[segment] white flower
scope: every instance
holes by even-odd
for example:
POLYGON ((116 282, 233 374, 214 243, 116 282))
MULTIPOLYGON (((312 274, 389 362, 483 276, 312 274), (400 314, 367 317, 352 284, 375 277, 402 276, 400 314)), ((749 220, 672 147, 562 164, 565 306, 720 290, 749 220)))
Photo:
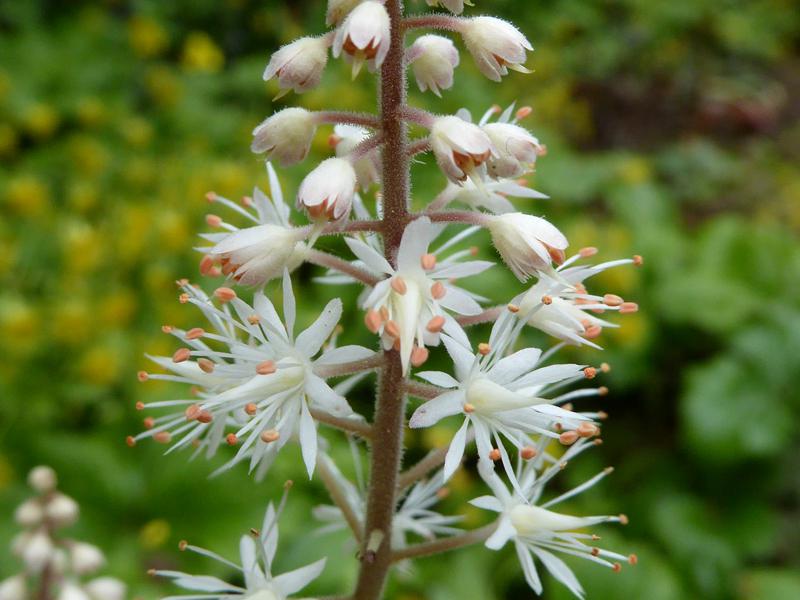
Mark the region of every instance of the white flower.
POLYGON ((552 576, 580 598, 584 597, 583 589, 572 571, 554 552, 584 558, 617 571, 621 569, 620 561, 636 564, 636 555, 626 556, 599 548, 590 544, 597 537, 588 533, 575 531, 601 523, 614 522, 627 523, 625 515, 578 517, 555 512, 548 508, 566 499, 581 493, 605 477, 611 470, 607 469, 575 488, 543 504, 537 503, 546 483, 562 470, 567 461, 591 445, 587 444, 575 444, 558 461, 542 452, 539 459, 526 464, 520 477, 520 485, 516 493, 509 491, 495 473, 491 465, 479 464, 480 473, 495 495, 476 498, 469 503, 480 508, 500 513, 497 529, 486 542, 487 547, 494 550, 501 548, 512 539, 527 582, 538 595, 544 590, 533 557, 539 559, 552 576), (545 457, 549 458, 552 463, 538 475, 535 469, 543 467, 545 457))
POLYGON ((430 132, 430 143, 438 164, 446 176, 455 183, 460 183, 475 173, 477 168, 485 162, 495 152, 490 139, 479 127, 456 116, 437 117, 432 126, 430 132))
POLYGON ((55 472, 52 468, 45 466, 37 466, 28 474, 28 483, 33 489, 42 494, 45 494, 55 490, 57 483, 57 477, 55 472))
POLYGON ((101 568, 105 563, 105 558, 100 549, 93 545, 82 542, 74 542, 70 548, 70 557, 73 571, 77 574, 82 575, 93 573, 101 568))
MULTIPOLYGON (((440 471, 429 479, 418 482, 405 492, 393 517, 391 543, 392 548, 399 549, 406 548, 409 543, 409 535, 415 535, 431 541, 439 536, 455 535, 461 531, 452 526, 461 520, 461 516, 445 516, 431 509, 440 499, 444 482, 440 471)), ((357 518, 362 528, 365 521, 366 505, 366 491, 362 486, 358 487, 345 477, 328 455, 321 453, 318 460, 325 463, 327 470, 333 477, 351 511, 357 518)), ((320 533, 345 529, 348 525, 339 507, 331 505, 318 505, 313 510, 314 517, 328 524, 320 529, 320 533)), ((363 480, 358 463, 357 465, 359 482, 363 480)))
POLYGON ((373 71, 380 68, 388 52, 390 43, 390 20, 385 7, 381 2, 374 0, 368 0, 359 4, 351 11, 336 32, 333 44, 333 55, 338 58, 342 53, 346 60, 352 63, 354 78, 358 73, 365 61, 369 70, 373 71))
POLYGON ((486 16, 480 16, 464 20, 460 30, 465 44, 472 55, 480 71, 488 78, 494 81, 500 81, 502 76, 507 74, 509 68, 525 73, 530 72, 522 65, 526 60, 526 51, 533 51, 532 47, 523 34, 512 24, 497 18, 486 16))
POLYGON ((556 269, 557 279, 543 274, 537 283, 526 292, 512 299, 511 304, 517 306, 516 316, 523 319, 530 325, 565 342, 577 345, 586 345, 599 349, 598 345, 591 341, 599 336, 604 328, 619 326, 594 315, 616 310, 622 314, 635 312, 639 309, 635 303, 626 301, 616 294, 593 295, 588 293, 583 283, 585 279, 616 266, 636 263, 635 259, 624 259, 588 266, 572 266, 579 258, 591 256, 597 251, 593 248, 585 248, 568 259, 556 269))
POLYGON ((430 427, 444 418, 460 414, 464 416, 463 423, 451 442, 444 465, 444 478, 449 479, 460 464, 465 450, 469 426, 473 428, 479 456, 485 462, 501 459, 511 481, 515 479, 509 456, 500 438, 504 437, 520 451, 532 445, 531 435, 537 434, 566 443, 577 441, 577 437, 595 435, 598 430, 591 422, 590 416, 566 410, 555 405, 560 399, 550 400, 543 397, 548 387, 585 378, 584 366, 574 364, 539 366, 541 351, 536 348, 527 348, 501 358, 517 334, 507 327, 494 325, 488 349, 485 345, 477 354, 447 336, 441 336, 454 365, 455 377, 439 371, 420 372, 416 376, 448 390, 421 405, 408 421, 411 428, 430 427), (555 427, 561 432, 581 432, 567 435, 556 432, 555 427))
POLYGON ((228 207, 252 222, 256 225, 241 229, 225 221, 217 215, 206 215, 207 223, 228 232, 200 234, 203 238, 214 245, 197 249, 205 254, 200 264, 201 274, 213 276, 222 273, 241 284, 251 286, 262 285, 270 280, 281 276, 285 268, 291 272, 303 262, 307 248, 304 240, 308 234, 307 230, 292 228, 289 222, 290 209, 284 200, 276 174, 271 164, 267 162, 267 169, 270 181, 271 199, 256 187, 252 198, 244 198, 244 206, 238 205, 225 198, 212 193, 208 195, 209 201, 228 207), (221 270, 217 267, 216 263, 220 264, 221 270))
POLYGON ((23 575, 16 575, 0 582, 0 600, 28 600, 27 586, 25 578, 23 575))
MULTIPOLYGON (((348 157, 362 142, 370 137, 369 131, 361 127, 339 124, 335 126, 333 140, 335 144, 336 156, 342 158, 348 157)), ((352 165, 356 173, 358 184, 365 193, 372 185, 378 182, 380 178, 379 169, 379 151, 376 149, 366 153, 355 161, 352 165)))
POLYGON ((280 165, 284 167, 300 162, 306 158, 316 130, 316 123, 313 113, 302 108, 290 107, 282 110, 267 118, 253 130, 253 140, 251 146, 251 150, 256 153, 267 153, 267 158, 277 160, 280 165))
POLYGON ((148 422, 150 428, 128 442, 150 437, 161 443, 174 442, 171 451, 195 444, 198 451, 212 457, 223 441, 239 447, 236 455, 220 471, 247 459, 257 478, 263 477, 280 449, 297 434, 309 476, 313 472, 317 453, 317 431, 310 409, 318 409, 340 417, 350 417, 353 413, 345 398, 334 391, 317 372, 329 370, 337 364, 369 358, 374 352, 359 346, 346 346, 325 351, 314 359, 337 325, 343 310, 338 298, 328 303, 317 320, 295 338, 294 331, 296 308, 290 279, 285 272, 283 283, 284 326, 270 300, 261 292, 256 292, 252 307, 226 288, 216 294, 227 301, 219 309, 199 289, 185 285, 186 301, 198 307, 210 322, 211 329, 194 328, 188 331, 170 328, 169 332, 186 344, 171 357, 151 357, 155 362, 172 373, 165 375, 141 373, 139 379, 163 379, 188 383, 197 388, 197 399, 156 402, 139 408, 179 407, 180 411, 148 422))
POLYGON ((283 93, 279 94, 278 99, 290 90, 300 93, 313 89, 319 84, 328 59, 328 37, 303 37, 289 44, 283 46, 273 54, 263 74, 263 78, 266 82, 276 76, 283 93))
POLYGON ((41 503, 36 499, 31 499, 24 502, 15 510, 15 521, 23 527, 29 528, 37 526, 40 524, 44 517, 44 512, 41 503))
POLYGON ((38 573, 48 564, 52 557, 54 551, 54 547, 52 541, 47 533, 44 529, 40 529, 28 537, 21 549, 22 558, 27 567, 31 572, 38 573))
POLYGON ((88 594, 79 586, 77 582, 71 581, 67 581, 62 585, 57 597, 57 600, 92 600, 88 594))
POLYGON ((362 0, 328 0, 328 3, 326 15, 326 24, 328 27, 338 25, 362 0))
POLYGON ((312 218, 331 218, 336 220, 348 217, 357 184, 357 175, 353 166, 349 160, 341 158, 329 158, 322 162, 304 178, 300 186, 297 197, 298 207, 304 207, 312 218))
POLYGON ((460 14, 464 11, 464 4, 471 5, 473 4, 467 0, 426 0, 427 4, 432 7, 443 6, 451 12, 455 14, 460 14))
POLYGON ((435 35, 423 35, 416 40, 408 50, 406 55, 407 61, 412 67, 419 89, 423 92, 429 89, 437 96, 441 96, 440 89, 448 89, 453 86, 454 70, 459 64, 459 53, 450 39, 435 35))
POLYGON ((125 600, 126 592, 126 587, 124 583, 112 577, 99 577, 88 582, 84 587, 85 590, 93 600, 125 600))
POLYGON ((479 274, 494 264, 487 261, 456 262, 463 254, 458 253, 440 262, 434 253, 429 253, 429 246, 445 226, 432 224, 427 217, 421 217, 409 224, 404 231, 398 251, 396 268, 392 267, 382 255, 365 243, 353 238, 346 238, 346 243, 367 269, 385 278, 377 283, 363 302, 363 307, 367 309, 366 324, 371 331, 380 335, 385 349, 394 347, 400 351, 404 372, 408 371, 410 365, 419 366, 428 356, 425 346, 434 346, 438 344, 440 332, 445 331, 463 341, 466 337, 458 324, 445 310, 468 316, 481 312, 481 307, 473 297, 451 283, 451 279, 479 274))
POLYGON ((495 122, 486 124, 482 128, 492 142, 496 150, 496 154, 487 160, 487 170, 491 177, 498 178, 513 178, 521 176, 530 170, 535 162, 541 149, 539 141, 526 130, 516 124, 495 122))
POLYGON ((530 215, 516 212, 492 216, 488 222, 488 227, 495 247, 504 261, 521 282, 541 272, 553 273, 552 262, 559 264, 564 262, 564 251, 568 245, 566 237, 554 226, 544 219, 530 215))
POLYGON ((175 600, 205 598, 209 600, 230 600, 238 597, 244 600, 287 600, 293 594, 299 591, 319 576, 325 567, 326 559, 324 558, 303 567, 275 576, 271 574, 278 543, 278 528, 277 521, 280 515, 280 508, 276 511, 270 502, 267 509, 263 524, 257 539, 249 535, 243 536, 240 541, 240 566, 210 551, 183 543, 182 548, 216 560, 229 568, 234 568, 242 574, 243 586, 230 584, 216 577, 191 575, 175 571, 154 571, 154 575, 169 578, 178 586, 202 594, 175 595, 169 597, 175 600))
POLYGON ((45 512, 47 517, 55 527, 65 527, 71 525, 77 520, 79 513, 79 506, 72 498, 60 493, 56 493, 50 497, 45 506, 45 512))
POLYGON ((516 180, 502 178, 495 181, 484 181, 478 186, 470 179, 465 180, 460 186, 449 182, 447 188, 442 192, 443 206, 452 202, 460 202, 474 209, 484 209, 495 214, 517 212, 515 207, 507 198, 512 197, 539 199, 545 199, 549 196, 525 186, 516 180))

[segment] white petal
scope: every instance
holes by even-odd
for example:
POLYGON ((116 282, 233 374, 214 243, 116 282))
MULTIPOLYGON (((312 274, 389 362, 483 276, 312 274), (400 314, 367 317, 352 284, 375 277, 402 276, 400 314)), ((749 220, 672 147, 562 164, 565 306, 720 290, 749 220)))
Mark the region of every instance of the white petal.
POLYGON ((274 578, 273 583, 280 590, 283 595, 288 596, 302 589, 319 576, 325 568, 326 557, 313 563, 289 572, 280 575, 274 578))
POLYGON ((472 350, 455 341, 455 340, 446 335, 442 335, 442 340, 454 364, 456 378, 463 382, 468 376, 475 361, 475 356, 472 350))
POLYGON ((460 383, 447 373, 436 371, 422 371, 415 374, 422 379, 434 385, 446 388, 453 388, 458 386, 460 383))
POLYGON ((340 299, 336 298, 328 303, 314 323, 305 330, 299 334, 296 340, 296 348, 309 358, 317 354, 321 347, 331 334, 339 321, 342 313, 342 303, 340 299))
POLYGON ((432 275, 437 278, 447 278, 454 277, 459 278, 466 277, 478 274, 486 270, 495 265, 495 263, 488 261, 471 261, 462 263, 444 264, 433 272, 432 275))
POLYGON ((526 348, 510 355, 497 362, 490 370, 488 374, 491 380, 501 385, 512 382, 524 374, 534 369, 538 362, 541 355, 541 350, 537 348, 526 348))
POLYGON ((414 428, 418 428, 429 427, 436 423, 443 418, 461 413, 463 409, 464 395, 462 391, 458 390, 442 394, 433 399, 426 402, 416 409, 409 421, 409 427, 414 428))
POLYGON ((444 297, 439 300, 440 305, 461 315, 476 315, 482 312, 481 306, 471 297, 463 291, 456 287, 447 285, 444 297))
POLYGON ((317 433, 314 421, 305 402, 303 401, 299 429, 299 437, 303 459, 310 479, 313 475, 316 461, 318 440, 317 439, 317 433))
POLYGON ((524 573, 526 581, 536 594, 541 594, 543 590, 541 580, 530 552, 524 544, 518 542, 515 544, 518 557, 524 573))
POLYGON ((335 391, 321 378, 315 375, 307 375, 305 383, 305 391, 315 407, 336 416, 347 416, 352 414, 353 412, 346 399, 335 391))
POLYGON ((314 365, 327 365, 338 364, 363 360, 371 357, 376 353, 372 350, 359 345, 346 345, 326 351, 320 358, 315 361, 314 365))
POLYGON ((421 269, 420 260, 423 254, 427 252, 430 244, 443 230, 444 226, 432 224, 428 217, 420 217, 409 224, 404 231, 398 251, 397 260, 398 270, 401 271, 421 269))
POLYGON ((467 429, 470 422, 470 419, 465 419, 464 422, 453 438, 446 454, 443 470, 443 481, 447 481, 459 467, 465 451, 467 429))
POLYGON ((504 508, 502 503, 495 496, 485 495, 473 499, 469 501, 469 504, 485 510, 496 512, 503 512, 504 508))
POLYGON ((540 548, 532 547, 531 549, 542 562, 547 569, 556 579, 562 583, 579 598, 584 598, 584 591, 576 577, 570 568, 559 558, 553 554, 540 548))
POLYGON ((345 242, 356 257, 360 259, 367 267, 375 272, 380 273, 392 274, 394 271, 386 259, 365 243, 357 239, 349 237, 345 237, 345 242))
POLYGON ((513 389, 519 389, 524 387, 541 386, 562 381, 568 379, 582 375, 583 366, 575 364, 560 364, 543 367, 532 372, 517 380, 513 384, 513 389))
POLYGON ((293 292, 291 279, 288 270, 284 270, 283 281, 283 308, 284 318, 286 325, 286 329, 291 339, 293 337, 294 327, 296 316, 296 307, 295 298, 293 292))
POLYGON ((485 545, 488 548, 494 550, 498 550, 504 546, 508 540, 512 538, 516 533, 516 532, 509 518, 502 516, 498 522, 498 526, 494 533, 486 540, 485 545))

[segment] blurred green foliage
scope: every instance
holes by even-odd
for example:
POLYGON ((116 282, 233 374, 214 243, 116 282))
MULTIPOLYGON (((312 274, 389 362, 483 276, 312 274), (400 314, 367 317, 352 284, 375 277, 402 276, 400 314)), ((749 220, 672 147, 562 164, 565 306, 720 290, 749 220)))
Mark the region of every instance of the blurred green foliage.
MULTIPOLYGON (((639 553, 639 565, 617 574, 572 561, 591 598, 787 600, 800 597, 800 447, 798 437, 800 350, 800 109, 800 10, 795 0, 560 0, 534 2, 477 0, 478 10, 509 17, 533 40, 532 76, 511 75, 501 87, 483 80, 464 53, 455 88, 437 102, 412 90, 412 101, 444 113, 466 105, 475 113, 516 100, 535 109, 528 124, 550 148, 532 183, 553 198, 527 210, 546 215, 567 232, 574 246, 596 245, 604 258, 643 253, 645 269, 608 272, 595 285, 640 302, 643 311, 622 320, 623 328, 603 336, 606 353, 572 352, 586 362, 610 361, 606 407, 611 414, 602 448, 568 468, 558 485, 567 486, 612 462, 616 475, 567 508, 590 513, 627 512, 631 526, 602 532, 607 546, 639 553)), ((135 372, 147 366, 143 353, 168 354, 175 348, 159 331, 160 323, 189 324, 197 317, 176 301, 175 278, 196 275, 195 233, 202 229, 207 189, 236 198, 267 182, 262 166, 247 150, 251 127, 285 102, 320 107, 371 109, 375 87, 371 76, 350 83, 347 67, 332 61, 319 91, 270 103, 277 88, 258 79, 271 50, 305 32, 322 33, 324 2, 263 0, 118 0, 61 2, 30 0, 0 3, 0 493, 0 578, 18 568, 5 552, 14 530, 10 512, 25 495, 24 474, 38 462, 59 470, 64 491, 79 499, 84 515, 74 533, 107 549, 111 572, 127 579, 136 595, 154 599, 166 589, 142 575, 151 566, 206 571, 207 561, 177 553, 182 537, 233 556, 239 535, 258 522, 266 500, 277 496, 286 477, 298 479, 284 522, 279 571, 329 552, 334 559, 312 592, 346 591, 357 564, 343 538, 314 536, 308 509, 326 498, 317 483, 307 484, 290 448, 264 484, 255 484, 242 469, 208 481, 211 466, 143 444, 131 451, 121 440, 141 427, 133 402, 178 394, 169 385, 136 386, 135 372)), ((477 549, 418 563, 413 572, 396 576, 389 596, 396 599, 528 598, 514 555, 477 549)), ((427 162, 415 168, 415 203, 433 198, 444 181, 427 162)), ((456 477, 443 510, 460 512, 477 487, 474 475, 456 477)), ((310 268, 300 272, 307 321, 318 307, 317 296, 343 293, 352 307, 356 290, 310 290, 310 268)), ((408 436, 410 458, 445 439, 446 428, 408 436)), ((478 291, 517 285, 498 269, 475 284, 478 291)), ((345 317, 346 337, 368 343, 355 309, 345 317)), ((281 174, 290 198, 307 164, 281 174)), ((368 412, 372 392, 367 384, 354 395, 353 404, 368 412)), ((564 599, 568 593, 550 581, 545 598, 564 599)), ((327 152, 325 130, 315 144, 316 160, 327 152)), ((470 508, 465 523, 473 526, 481 518, 470 508)), ((530 343, 551 343, 531 332, 530 343)))

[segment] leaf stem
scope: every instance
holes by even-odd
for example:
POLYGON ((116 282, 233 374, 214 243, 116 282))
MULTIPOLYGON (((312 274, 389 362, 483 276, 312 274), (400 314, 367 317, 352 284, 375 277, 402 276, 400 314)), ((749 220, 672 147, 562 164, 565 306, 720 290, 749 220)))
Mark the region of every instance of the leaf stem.
POLYGON ((310 262, 328 268, 333 269, 350 276, 359 281, 369 286, 373 286, 377 283, 379 279, 365 270, 331 254, 315 249, 311 249, 306 252, 306 259, 310 262))
POLYGON ((405 559, 423 557, 429 556, 462 548, 485 541, 494 532, 497 527, 497 522, 456 536, 440 538, 435 540, 414 545, 395 551, 392 555, 392 561, 395 562, 405 559))

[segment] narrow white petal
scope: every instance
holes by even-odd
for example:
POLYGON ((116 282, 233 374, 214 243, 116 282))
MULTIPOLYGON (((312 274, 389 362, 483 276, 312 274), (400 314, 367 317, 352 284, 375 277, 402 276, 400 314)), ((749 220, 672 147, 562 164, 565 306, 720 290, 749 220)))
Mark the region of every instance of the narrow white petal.
POLYGON ((469 419, 465 419, 464 422, 453 438, 446 454, 443 470, 443 480, 446 481, 453 475, 460 465, 465 451, 467 429, 469 424, 469 419))

